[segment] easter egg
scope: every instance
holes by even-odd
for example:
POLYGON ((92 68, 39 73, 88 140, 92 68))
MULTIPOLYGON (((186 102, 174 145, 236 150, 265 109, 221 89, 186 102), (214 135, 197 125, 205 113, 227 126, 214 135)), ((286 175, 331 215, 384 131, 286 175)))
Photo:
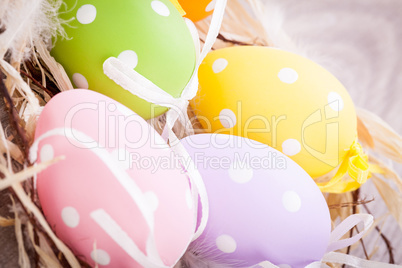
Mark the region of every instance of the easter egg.
POLYGON ((199 72, 200 89, 196 98, 192 100, 191 104, 202 126, 209 132, 223 133, 241 136, 255 140, 268 145, 284 153, 296 162, 314 178, 324 175, 339 165, 345 157, 357 137, 357 120, 354 105, 348 93, 340 82, 334 76, 319 65, 301 56, 275 48, 243 46, 221 49, 210 53, 201 65, 199 72))
POLYGON ((213 267, 252 267, 263 261, 268 261, 281 267, 290 267, 294 268, 303 267, 315 261, 319 261, 324 255, 328 246, 331 228, 330 214, 325 199, 317 186, 309 175, 292 160, 278 151, 266 145, 237 136, 218 134, 200 134, 183 138, 181 141, 196 165, 204 181, 209 201, 209 217, 205 231, 191 246, 194 256, 203 256, 206 262, 210 261, 218 265, 213 267))
POLYGON ((75 87, 95 90, 125 105, 146 119, 155 117, 165 112, 166 108, 150 104, 122 88, 104 74, 103 63, 110 57, 118 58, 146 78, 174 97, 179 97, 192 76, 195 67, 196 55, 192 36, 179 12, 169 0, 156 0, 134 1, 122 0, 118 1, 72 0, 63 0, 67 7, 60 11, 60 18, 69 22, 65 28, 68 38, 64 39, 58 38, 51 53, 58 62, 62 64, 75 87))
POLYGON ((196 0, 198 1, 190 0, 179 0, 179 2, 182 7, 186 13, 185 17, 186 17, 195 22, 203 19, 211 15, 213 12, 215 6, 216 0, 196 0))
POLYGON ((37 188, 40 201, 45 217, 56 233, 74 252, 78 256, 91 265, 97 264, 103 267, 171 267, 178 261, 192 239, 196 223, 187 175, 182 170, 181 166, 170 159, 171 151, 162 138, 139 116, 126 107, 107 97, 90 90, 71 90, 56 95, 45 107, 39 118, 35 135, 35 142, 30 154, 39 164, 60 156, 64 158, 37 175, 37 188), (151 266, 138 257, 142 253, 147 258, 156 260, 163 266, 151 266))

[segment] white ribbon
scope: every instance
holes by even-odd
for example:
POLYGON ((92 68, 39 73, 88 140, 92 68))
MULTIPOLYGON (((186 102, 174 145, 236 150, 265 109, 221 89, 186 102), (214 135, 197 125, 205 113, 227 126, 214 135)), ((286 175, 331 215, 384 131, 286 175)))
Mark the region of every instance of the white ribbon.
MULTIPOLYGON (((149 208, 141 190, 125 171, 114 165, 114 160, 108 152, 100 147, 95 140, 83 133, 75 129, 67 128, 57 128, 43 134, 35 140, 30 149, 29 156, 31 163, 37 162, 39 144, 42 140, 55 136, 61 136, 66 138, 73 144, 80 144, 79 148, 86 148, 91 150, 109 169, 115 176, 115 177, 128 192, 144 217, 147 224, 150 230, 150 234, 147 243, 147 251, 148 255, 143 254, 132 240, 121 235, 116 236, 130 242, 130 247, 123 247, 126 250, 130 249, 130 256, 144 267, 157 268, 165 267, 159 256, 154 239, 154 216, 153 211, 149 208)), ((198 238, 204 232, 208 219, 209 213, 208 196, 202 178, 193 161, 184 147, 179 141, 173 131, 169 130, 169 137, 172 144, 176 144, 171 149, 185 160, 182 164, 186 166, 188 173, 192 174, 191 179, 191 187, 194 205, 197 208, 198 204, 198 196, 202 205, 202 215, 199 226, 194 235, 192 241, 198 238)), ((107 224, 105 230, 110 232, 111 237, 116 238, 112 234, 119 233, 123 233, 113 221, 98 211, 93 215, 99 215, 103 217, 99 222, 108 221, 114 224, 107 224)), ((197 209, 194 214, 194 218, 197 219, 197 209)), ((197 220, 193 222, 196 229, 197 220)), ((128 243, 122 243, 124 246, 128 243)))
MULTIPOLYGON (((103 66, 104 72, 110 79, 132 94, 137 96, 151 103, 170 108, 166 115, 166 124, 162 134, 165 140, 169 139, 172 149, 180 156, 185 159, 186 166, 191 184, 194 205, 197 209, 198 203, 199 196, 202 208, 202 215, 200 220, 200 224, 194 235, 193 240, 197 239, 204 231, 208 220, 209 210, 208 198, 203 180, 191 158, 172 130, 176 121, 180 120, 185 128, 192 130, 192 126, 187 114, 187 108, 190 100, 194 98, 198 90, 198 74, 199 66, 212 48, 219 33, 225 11, 227 0, 217 0, 208 33, 201 53, 197 52, 196 64, 195 69, 188 83, 179 98, 175 98, 118 59, 113 57, 109 58, 105 61, 103 66)), ((197 29, 194 27, 188 27, 192 35, 194 40, 199 40, 197 29)), ((195 219, 197 219, 197 211, 195 211, 195 219)))
POLYGON ((322 262, 335 263, 339 264, 343 264, 358 268, 364 267, 365 268, 401 268, 402 266, 393 264, 383 263, 372 261, 361 259, 350 255, 334 252, 329 252, 323 257, 322 262))
MULTIPOLYGON (((358 268, 364 267, 367 268, 402 268, 402 266, 391 264, 383 263, 361 259, 350 255, 332 251, 341 249, 349 246, 360 240, 365 233, 369 230, 373 223, 373 216, 368 214, 355 214, 350 216, 342 222, 331 232, 329 245, 326 253, 320 261, 314 262, 304 267, 307 268, 325 268, 330 267, 325 263, 330 263, 343 264, 358 268), (363 230, 354 236, 353 237, 341 240, 343 236, 359 224, 360 223, 364 224, 363 230)), ((256 265, 265 268, 281 268, 268 261, 264 261, 256 265)))
MULTIPOLYGON (((197 239, 201 235, 205 229, 208 221, 209 215, 209 204, 207 192, 202 177, 197 168, 194 162, 191 158, 187 151, 184 147, 180 142, 172 130, 169 130, 169 139, 171 143, 172 149, 175 153, 183 159, 183 164, 190 175, 192 195, 194 204, 197 209, 198 204, 198 196, 200 199, 201 207, 201 215, 200 224, 193 237, 193 241, 197 239)), ((196 208, 195 213, 195 219, 197 219, 197 210, 196 208)), ((197 224, 197 221, 194 223, 197 224)))
POLYGON ((330 236, 330 240, 329 245, 326 252, 332 252, 344 248, 353 244, 361 239, 363 235, 367 232, 373 223, 373 216, 368 214, 355 214, 348 217, 335 228, 332 232, 330 236), (345 239, 340 240, 342 237, 360 223, 364 223, 363 230, 352 237, 345 239))
MULTIPOLYGON (((175 98, 160 88, 143 76, 118 59, 113 57, 108 58, 104 63, 103 68, 105 74, 112 80, 130 93, 139 97, 151 103, 170 108, 166 116, 167 123, 163 135, 166 139, 168 132, 167 128, 173 128, 174 123, 179 119, 186 127, 191 128, 191 124, 186 126, 188 119, 187 112, 188 102, 195 97, 198 90, 198 71, 200 65, 214 44, 219 33, 225 10, 227 0, 217 0, 210 26, 204 45, 199 57, 197 57, 195 69, 188 83, 179 98, 175 98)), ((194 39, 199 37, 195 27, 188 27, 194 39)))
POLYGON ((154 213, 149 206, 141 189, 130 176, 115 163, 115 161, 108 151, 100 147, 95 140, 83 133, 75 129, 65 128, 57 128, 45 133, 35 140, 30 149, 29 156, 32 163, 37 160, 39 143, 44 139, 55 136, 61 136, 66 138, 73 144, 80 144, 80 148, 86 148, 92 151, 105 165, 111 172, 115 178, 128 193, 141 212, 150 231, 147 243, 147 256, 142 252, 134 242, 106 212, 102 210, 92 212, 91 216, 97 223, 102 225, 101 227, 113 240, 137 262, 144 267, 157 268, 162 268, 166 267, 160 257, 158 253, 155 241, 154 220, 154 213))
MULTIPOLYGON (((105 74, 110 78, 117 84, 128 91, 132 94, 137 96, 151 103, 162 106, 170 108, 182 107, 186 100, 179 98, 174 98, 168 93, 140 74, 133 69, 125 63, 118 59, 113 57, 110 57, 104 62, 103 67, 105 74)), ((192 87, 193 85, 188 84, 186 88, 192 87)))
MULTIPOLYGON (((201 63, 207 54, 211 49, 218 35, 222 22, 227 0, 218 0, 216 4, 209 31, 206 38, 202 52, 196 51, 197 60, 194 72, 179 98, 175 98, 131 68, 128 65, 116 58, 111 57, 106 60, 103 65, 104 73, 111 79, 123 88, 127 90, 132 94, 137 96, 151 103, 170 108, 166 116, 166 124, 164 132, 169 138, 175 152, 187 159, 191 159, 187 152, 172 130, 175 122, 179 119, 182 121, 184 126, 189 120, 187 114, 187 108, 190 100, 194 98, 198 90, 198 70, 201 63)), ((136 247, 135 243, 128 237, 122 236, 124 233, 104 211, 95 211, 92 216, 96 219, 100 218, 107 219, 110 224, 102 227, 115 239, 119 238, 124 238, 123 249, 127 250, 130 249, 129 255, 140 264, 145 267, 161 268, 166 267, 163 263, 157 251, 154 236, 154 216, 152 211, 148 207, 138 186, 131 180, 135 186, 123 185, 129 192, 136 191, 130 194, 142 213, 150 229, 150 233, 147 244, 148 257, 136 247)), ((192 193, 195 206, 197 207, 199 195, 202 206, 202 215, 200 227, 195 231, 193 241, 200 236, 205 228, 208 219, 209 211, 208 197, 201 176, 195 166, 194 161, 186 161, 191 165, 187 167, 191 183, 192 193)), ((36 160, 38 151, 39 142, 45 138, 56 135, 64 136, 77 142, 80 140, 89 140, 85 134, 75 130, 74 135, 70 135, 73 130, 67 131, 64 129, 56 129, 52 131, 44 134, 35 141, 31 148, 30 155, 32 162, 36 160), (77 140, 75 135, 79 135, 82 139, 77 140)), ((102 160, 116 176, 119 179, 125 178, 128 174, 121 174, 120 170, 113 167, 111 159, 107 159, 107 155, 97 146, 91 148, 102 160)), ((198 33, 195 27, 189 27, 194 40, 199 40, 198 33)), ((197 209, 193 218, 197 219, 197 209)), ((200 47, 196 45, 196 49, 200 47)), ((195 219, 195 226, 197 222, 195 219)))

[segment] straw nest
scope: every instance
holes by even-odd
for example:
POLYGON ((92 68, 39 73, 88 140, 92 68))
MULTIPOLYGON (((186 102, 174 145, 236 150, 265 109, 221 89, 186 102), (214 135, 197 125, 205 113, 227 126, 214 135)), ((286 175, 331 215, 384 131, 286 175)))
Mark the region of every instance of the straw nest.
MULTIPOLYGON (((44 267, 87 267, 53 232, 43 216, 33 184, 33 176, 59 160, 55 159, 47 163, 33 165, 28 159, 29 148, 33 141, 36 122, 43 106, 56 94, 74 88, 63 69, 49 54, 52 38, 65 38, 62 26, 65 22, 57 20, 57 11, 63 1, 29 0, 2 0, 0 14, 0 51, 1 55, 0 74, 0 177, 0 190, 9 194, 11 212, 15 216, 11 218, 0 217, 0 227, 14 226, 18 247, 19 263, 21 267, 39 266, 44 267)), ((381 233, 381 227, 390 213, 402 229, 402 181, 386 162, 402 162, 402 138, 377 116, 363 109, 358 109, 358 133, 360 141, 369 155, 370 162, 379 166, 383 169, 383 174, 374 174, 369 183, 373 183, 380 194, 376 201, 381 198, 388 208, 388 213, 381 218, 377 218, 373 228, 365 239, 376 239, 378 247, 371 251, 365 248, 363 239, 356 247, 362 246, 367 259, 371 258, 379 247, 387 247, 390 263, 393 263, 392 240, 381 233)), ((266 7, 258 0, 230 0, 222 28, 214 49, 239 45, 276 46, 301 54, 303 53, 282 30, 280 13, 266 7)), ((351 214, 358 213, 361 209, 369 212, 366 203, 373 201, 361 198, 360 190, 343 194, 325 194, 333 222, 338 222, 351 214)), ((210 19, 197 23, 202 43, 208 30, 210 19)), ((165 119, 163 115, 149 122, 161 132, 165 119)), ((187 133, 180 124, 176 123, 174 131, 179 134, 187 133)), ((195 132, 202 132, 201 125, 194 123, 195 132)), ((189 107, 190 118, 195 116, 189 107)), ((353 248, 347 248, 345 252, 352 252, 353 248)), ((327 180, 329 176, 320 179, 327 180)))

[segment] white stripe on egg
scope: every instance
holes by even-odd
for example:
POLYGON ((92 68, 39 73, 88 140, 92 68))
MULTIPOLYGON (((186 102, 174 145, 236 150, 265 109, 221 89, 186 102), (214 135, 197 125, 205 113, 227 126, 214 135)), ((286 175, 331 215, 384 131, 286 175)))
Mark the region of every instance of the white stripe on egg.
POLYGON ((54 157, 54 151, 52 145, 48 144, 46 144, 41 148, 40 155, 40 159, 42 163, 45 162, 52 160, 54 157))

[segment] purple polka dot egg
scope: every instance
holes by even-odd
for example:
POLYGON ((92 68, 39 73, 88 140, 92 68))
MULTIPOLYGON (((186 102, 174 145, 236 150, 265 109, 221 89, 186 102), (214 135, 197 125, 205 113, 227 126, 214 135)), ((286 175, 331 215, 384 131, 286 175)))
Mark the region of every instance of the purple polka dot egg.
MULTIPOLYGON (((280 152, 268 146, 252 140, 236 136, 220 134, 200 134, 187 137, 181 140, 200 173, 204 182, 209 201, 209 219, 205 230, 201 236, 191 244, 189 254, 196 258, 206 262, 210 261, 219 265, 231 267, 250 267, 264 261, 269 261, 276 265, 295 268, 304 266, 321 259, 324 255, 328 246, 331 229, 331 224, 329 210, 322 194, 310 176, 298 165, 292 160, 280 152)), ((199 212, 199 222, 203 215, 199 212)))

